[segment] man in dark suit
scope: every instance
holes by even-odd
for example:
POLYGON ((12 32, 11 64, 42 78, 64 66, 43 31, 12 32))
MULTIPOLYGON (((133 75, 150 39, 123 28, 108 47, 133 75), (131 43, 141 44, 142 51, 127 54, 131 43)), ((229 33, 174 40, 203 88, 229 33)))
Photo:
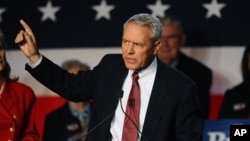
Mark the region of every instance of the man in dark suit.
MULTIPOLYGON (((139 126, 136 126, 136 131, 129 133, 128 137, 135 133, 138 138, 132 141, 201 141, 203 122, 201 112, 198 104, 197 91, 197 87, 193 81, 184 75, 162 63, 155 55, 161 43, 161 36, 162 26, 159 19, 149 14, 138 14, 131 17, 124 25, 122 40, 122 54, 113 54, 105 55, 97 66, 93 70, 87 71, 81 71, 76 75, 70 74, 39 53, 36 43, 35 37, 30 27, 22 20, 20 22, 24 28, 17 35, 15 41, 19 46, 24 54, 30 60, 25 69, 40 82, 50 89, 67 99, 73 101, 79 101, 93 99, 91 106, 91 118, 87 137, 87 141, 125 141, 124 136, 123 127, 127 127, 128 124, 124 124, 124 121, 134 124, 139 122, 139 126), (139 93, 140 99, 139 121, 132 120, 126 121, 127 117, 131 117, 134 115, 128 115, 127 109, 131 108, 135 105, 138 105, 136 98, 131 98, 130 91, 132 85, 132 76, 136 71, 139 76, 138 82, 140 87, 139 93), (127 105, 126 114, 124 107, 127 105), (128 105, 127 101, 130 97, 128 105)), ((135 126, 130 126, 131 132, 135 126)))
POLYGON ((192 79, 198 85, 199 91, 199 95, 200 105, 203 112, 204 118, 209 118, 210 100, 210 88, 212 84, 212 71, 206 66, 197 60, 188 56, 181 52, 181 47, 183 47, 186 39, 186 37, 183 31, 180 21, 174 17, 168 16, 164 16, 166 17, 161 17, 160 20, 162 24, 162 43, 161 47, 159 47, 157 55, 161 61, 170 66, 179 70, 192 79))

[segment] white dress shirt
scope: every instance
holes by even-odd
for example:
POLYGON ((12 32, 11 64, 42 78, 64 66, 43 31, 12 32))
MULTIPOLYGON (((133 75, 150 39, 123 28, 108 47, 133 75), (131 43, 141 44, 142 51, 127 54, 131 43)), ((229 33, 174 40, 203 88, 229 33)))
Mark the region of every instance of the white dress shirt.
MULTIPOLYGON (((141 99, 140 112, 140 116, 139 131, 139 136, 138 141, 140 140, 143 127, 147 109, 152 89, 154 82, 156 71, 157 65, 157 61, 156 56, 150 66, 143 70, 139 72, 139 77, 138 81, 140 86, 140 93, 141 99)), ((121 106, 125 112, 126 110, 126 106, 129 95, 132 85, 132 75, 134 71, 133 70, 129 70, 128 74, 123 84, 123 88, 122 89, 124 93, 123 94, 123 98, 119 102, 115 112, 115 114, 112 122, 110 131, 112 136, 112 141, 121 141, 122 135, 123 127, 125 116, 121 108, 121 106)))

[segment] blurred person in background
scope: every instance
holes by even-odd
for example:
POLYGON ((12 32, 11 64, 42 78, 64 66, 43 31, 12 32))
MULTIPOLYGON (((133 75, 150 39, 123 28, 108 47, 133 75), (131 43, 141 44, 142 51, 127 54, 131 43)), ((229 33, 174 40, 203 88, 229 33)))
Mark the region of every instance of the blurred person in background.
POLYGON ((209 118, 210 98, 210 88, 212 84, 212 71, 206 66, 195 59, 188 56, 184 54, 181 50, 185 43, 186 39, 181 23, 178 19, 172 16, 164 16, 166 17, 161 17, 159 18, 162 24, 162 44, 159 48, 157 54, 157 55, 161 61, 162 61, 166 64, 182 72, 189 77, 198 85, 199 91, 199 99, 201 108, 205 119, 209 118))
POLYGON ((246 119, 250 118, 250 44, 249 44, 245 47, 241 63, 241 68, 242 82, 231 88, 226 90, 221 107, 218 115, 218 119, 239 119, 243 118, 246 119))
MULTIPOLYGON (((46 116, 44 132, 43 139, 43 141, 85 141, 87 130, 88 132, 88 127, 90 116, 90 114, 89 101, 76 102, 68 101, 61 107, 60 107, 46 116)), ((71 60, 66 60, 61 66, 62 68, 66 70, 70 73, 77 74, 79 70, 83 70, 86 71, 90 69, 88 65, 83 63, 78 60, 73 59, 71 60)))

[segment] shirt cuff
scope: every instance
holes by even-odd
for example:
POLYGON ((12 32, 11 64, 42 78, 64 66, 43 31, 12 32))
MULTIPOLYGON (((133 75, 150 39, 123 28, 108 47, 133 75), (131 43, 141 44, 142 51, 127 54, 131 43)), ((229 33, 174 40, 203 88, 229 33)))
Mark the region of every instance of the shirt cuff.
POLYGON ((32 65, 29 61, 27 64, 33 69, 38 66, 41 62, 43 58, 42 54, 41 56, 37 62, 33 64, 32 65))

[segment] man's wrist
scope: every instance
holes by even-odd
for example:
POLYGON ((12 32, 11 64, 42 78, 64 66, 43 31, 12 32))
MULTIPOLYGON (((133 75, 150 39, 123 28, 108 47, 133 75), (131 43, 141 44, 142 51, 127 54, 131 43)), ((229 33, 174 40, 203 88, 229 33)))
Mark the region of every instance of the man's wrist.
POLYGON ((32 56, 27 59, 29 59, 29 63, 32 64, 36 64, 39 59, 40 61, 41 55, 39 54, 35 55, 32 55, 32 56))
POLYGON ((43 58, 43 56, 39 54, 41 56, 37 59, 36 60, 35 62, 31 62, 31 60, 29 60, 28 65, 32 68, 34 68, 40 64, 43 58))

